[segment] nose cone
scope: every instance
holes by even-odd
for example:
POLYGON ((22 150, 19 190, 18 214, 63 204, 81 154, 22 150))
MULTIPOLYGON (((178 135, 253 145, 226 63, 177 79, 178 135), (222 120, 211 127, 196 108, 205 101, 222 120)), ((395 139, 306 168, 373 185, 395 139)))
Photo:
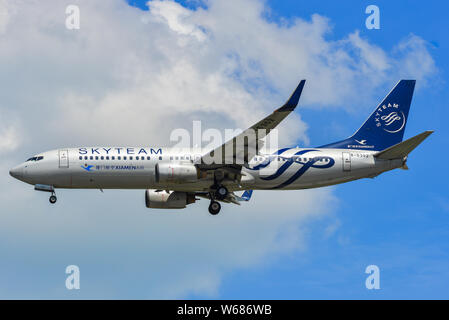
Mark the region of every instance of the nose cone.
POLYGON ((11 176, 15 178, 20 180, 23 176, 23 168, 21 166, 17 166, 17 167, 12 168, 9 172, 11 176))

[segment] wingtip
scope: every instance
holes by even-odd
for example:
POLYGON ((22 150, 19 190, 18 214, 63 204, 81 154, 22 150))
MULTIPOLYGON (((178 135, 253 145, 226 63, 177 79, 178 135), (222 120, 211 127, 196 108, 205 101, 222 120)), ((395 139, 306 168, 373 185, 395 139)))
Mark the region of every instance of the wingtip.
POLYGON ((288 100, 282 107, 277 110, 278 111, 293 111, 296 107, 297 106, 305 84, 306 80, 304 79, 299 82, 299 83, 297 87, 288 100))

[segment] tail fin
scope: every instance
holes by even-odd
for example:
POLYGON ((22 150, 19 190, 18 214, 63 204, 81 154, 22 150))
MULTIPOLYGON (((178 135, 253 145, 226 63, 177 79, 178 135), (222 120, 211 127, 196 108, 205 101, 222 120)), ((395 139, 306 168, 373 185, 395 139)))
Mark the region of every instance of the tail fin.
POLYGON ((403 138, 416 80, 401 80, 384 99, 365 122, 359 130, 355 134, 348 138, 338 142, 323 146, 320 148, 339 148, 356 149, 375 150, 379 151, 388 148, 401 142, 403 138))
POLYGON ((401 159, 405 157, 412 151, 430 135, 434 131, 426 131, 422 133, 407 140, 397 144, 382 151, 381 151, 374 155, 377 158, 386 160, 397 159, 401 159))

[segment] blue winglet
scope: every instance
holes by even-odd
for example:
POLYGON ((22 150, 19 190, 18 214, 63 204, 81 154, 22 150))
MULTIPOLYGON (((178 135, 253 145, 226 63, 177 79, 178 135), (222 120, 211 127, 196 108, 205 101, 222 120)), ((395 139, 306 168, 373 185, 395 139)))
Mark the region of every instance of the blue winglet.
POLYGON ((241 197, 238 199, 241 201, 249 201, 252 195, 253 191, 254 190, 245 190, 241 197))
POLYGON ((291 96, 288 100, 283 106, 276 110, 277 111, 293 111, 296 107, 299 101, 302 91, 304 87, 305 83, 306 80, 301 80, 297 87, 291 96))

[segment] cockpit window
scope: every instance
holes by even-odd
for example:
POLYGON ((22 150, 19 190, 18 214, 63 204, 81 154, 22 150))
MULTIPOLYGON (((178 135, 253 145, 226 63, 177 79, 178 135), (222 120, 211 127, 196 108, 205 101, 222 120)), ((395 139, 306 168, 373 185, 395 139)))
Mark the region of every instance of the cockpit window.
POLYGON ((44 157, 42 156, 37 156, 39 157, 34 157, 30 158, 27 160, 26 161, 26 162, 33 161, 39 161, 44 159, 44 157))

